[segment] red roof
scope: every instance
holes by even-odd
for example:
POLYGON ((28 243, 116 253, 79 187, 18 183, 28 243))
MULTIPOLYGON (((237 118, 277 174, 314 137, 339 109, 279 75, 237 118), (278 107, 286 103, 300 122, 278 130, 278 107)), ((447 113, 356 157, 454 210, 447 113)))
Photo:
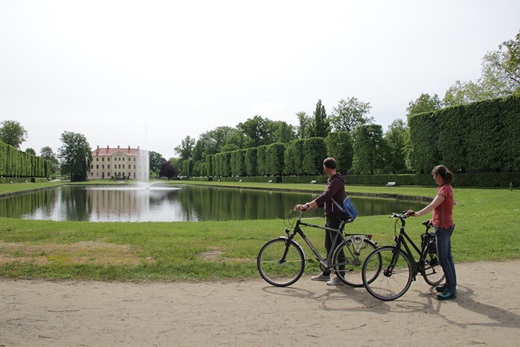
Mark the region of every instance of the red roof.
POLYGON ((142 151, 138 148, 122 147, 112 148, 108 147, 102 148, 99 147, 91 152, 91 153, 93 157, 111 156, 117 152, 121 152, 126 154, 129 156, 140 156, 140 151, 142 151))

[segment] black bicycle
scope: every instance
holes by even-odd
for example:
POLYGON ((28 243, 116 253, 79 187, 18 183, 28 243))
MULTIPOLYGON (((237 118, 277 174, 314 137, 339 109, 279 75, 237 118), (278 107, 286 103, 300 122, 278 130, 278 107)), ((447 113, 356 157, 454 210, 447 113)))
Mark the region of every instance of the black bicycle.
MULTIPOLYGON (((316 257, 322 271, 329 270, 333 271, 342 282, 353 287, 362 287, 361 268, 366 255, 377 248, 377 243, 372 240, 372 235, 364 234, 343 234, 343 230, 346 224, 353 220, 342 220, 338 229, 315 225, 302 221, 302 212, 299 212, 299 216, 294 224, 285 229, 286 236, 281 236, 267 242, 260 250, 257 257, 257 267, 261 277, 271 285, 283 287, 293 284, 303 275, 306 264, 306 258, 303 249, 294 239, 296 235, 300 235, 316 257), (338 244, 334 251, 324 258, 301 229, 305 226, 334 232, 335 237, 332 244, 338 244)), ((294 218, 289 218, 288 221, 294 222, 294 218)))
POLYGON ((420 273, 426 282, 432 286, 438 286, 444 279, 444 274, 437 259, 435 235, 428 231, 432 226, 429 221, 421 223, 427 228, 421 236, 421 248, 416 245, 405 231, 405 220, 408 216, 405 211, 401 214, 393 213, 389 216, 395 220, 394 229, 395 246, 389 245, 377 249, 367 256, 362 268, 362 277, 365 287, 370 294, 378 299, 388 301, 396 299, 404 295, 411 286, 412 280, 416 280, 416 275, 420 273), (419 259, 415 260, 412 249, 419 255, 419 259))

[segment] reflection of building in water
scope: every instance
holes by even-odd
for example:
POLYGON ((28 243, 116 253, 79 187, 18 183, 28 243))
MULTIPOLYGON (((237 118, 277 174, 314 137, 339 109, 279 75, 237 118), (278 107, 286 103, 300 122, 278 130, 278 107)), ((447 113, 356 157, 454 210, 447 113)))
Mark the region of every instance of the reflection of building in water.
POLYGON ((147 220, 148 214, 150 208, 149 197, 149 192, 145 189, 111 189, 103 190, 89 190, 89 198, 92 208, 92 213, 97 221, 132 221, 147 220))
POLYGON ((148 151, 138 148, 131 148, 129 145, 126 149, 119 146, 116 148, 111 148, 108 146, 104 148, 97 147, 97 149, 91 152, 92 156, 92 160, 89 172, 89 179, 109 179, 114 178, 121 179, 125 178, 129 179, 148 180, 149 163, 148 156, 148 151))

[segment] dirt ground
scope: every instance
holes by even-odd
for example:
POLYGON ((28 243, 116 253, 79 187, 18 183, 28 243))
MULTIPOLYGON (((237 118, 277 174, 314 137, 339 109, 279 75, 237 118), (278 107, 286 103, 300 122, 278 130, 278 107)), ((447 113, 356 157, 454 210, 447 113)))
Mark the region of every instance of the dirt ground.
POLYGON ((457 264, 459 287, 456 301, 439 302, 421 277, 402 298, 391 302, 382 302, 370 296, 364 288, 331 287, 322 282, 312 282, 308 273, 291 287, 283 288, 272 287, 260 279, 240 282, 115 283, 70 281, 56 282, 0 279, 0 346, 264 346, 313 346, 317 345, 382 346, 408 345, 413 346, 520 346, 520 261, 457 264))

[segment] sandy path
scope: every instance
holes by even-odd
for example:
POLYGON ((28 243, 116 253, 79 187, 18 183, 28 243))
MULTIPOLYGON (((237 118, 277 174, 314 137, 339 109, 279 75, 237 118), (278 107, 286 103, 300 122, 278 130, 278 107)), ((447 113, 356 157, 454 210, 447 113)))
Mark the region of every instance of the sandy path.
POLYGON ((484 262, 469 264, 457 264, 459 280, 459 296, 456 301, 439 302, 422 279, 414 283, 408 293, 400 299, 392 302, 381 302, 371 297, 363 288, 329 287, 321 282, 313 282, 307 275, 290 288, 275 288, 259 279, 244 282, 150 283, 58 282, 11 280, 0 279, 0 346, 221 346, 225 345, 248 346, 304 346, 334 344, 354 346, 391 346, 400 344, 411 346, 518 346, 520 337, 520 261, 506 262, 484 262))

